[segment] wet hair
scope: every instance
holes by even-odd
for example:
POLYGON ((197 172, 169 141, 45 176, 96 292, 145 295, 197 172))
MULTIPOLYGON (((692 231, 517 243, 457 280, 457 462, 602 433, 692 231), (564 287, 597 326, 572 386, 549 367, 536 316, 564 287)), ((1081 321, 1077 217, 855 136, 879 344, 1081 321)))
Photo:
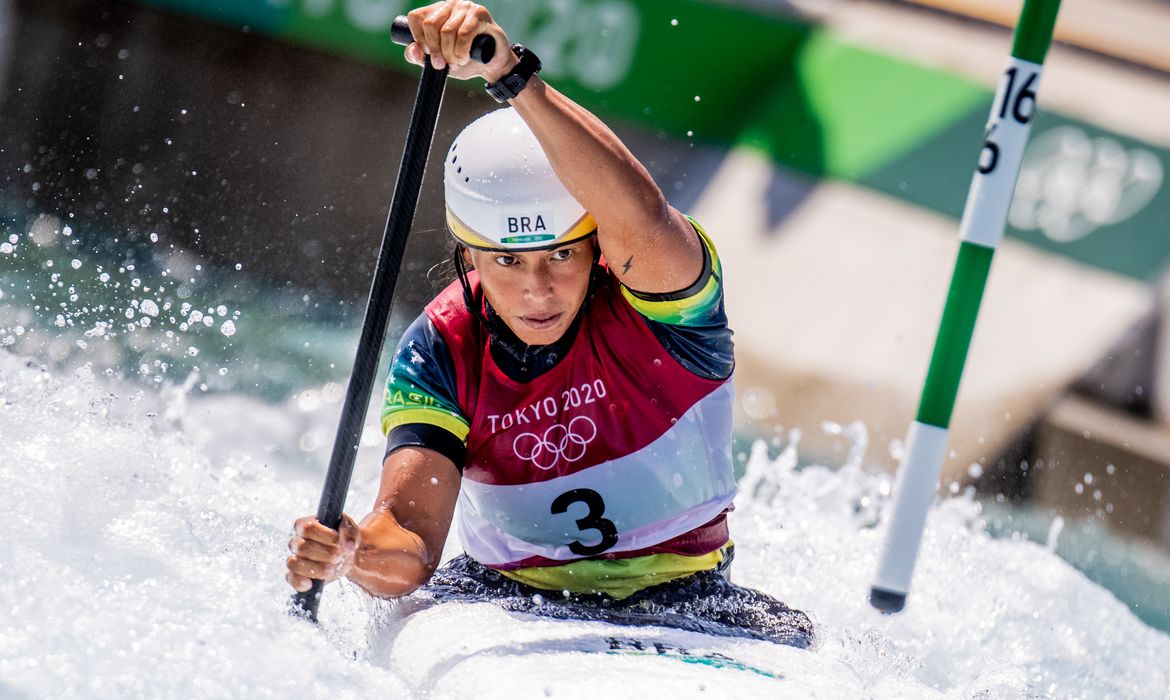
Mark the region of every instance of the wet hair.
POLYGON ((468 276, 468 271, 466 266, 465 255, 467 248, 464 244, 456 242, 450 257, 452 265, 461 284, 465 304, 471 313, 483 324, 485 328, 490 327, 483 311, 483 292, 481 287, 477 295, 473 293, 468 276))
POLYGON ((458 278, 458 273, 455 263, 455 256, 461 254, 461 249, 466 247, 452 236, 447 235, 443 259, 428 268, 427 278, 432 287, 432 291, 437 294, 458 278))

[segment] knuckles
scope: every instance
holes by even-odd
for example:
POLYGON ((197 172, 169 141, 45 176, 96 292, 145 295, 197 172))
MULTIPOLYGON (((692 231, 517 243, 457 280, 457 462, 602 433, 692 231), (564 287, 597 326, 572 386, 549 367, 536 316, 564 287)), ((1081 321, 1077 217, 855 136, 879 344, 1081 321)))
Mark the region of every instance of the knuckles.
POLYGON ((286 559, 286 580, 296 591, 306 591, 312 586, 312 580, 330 580, 344 568, 345 562, 342 551, 345 540, 353 540, 355 544, 360 534, 360 528, 349 516, 345 514, 338 532, 323 526, 311 515, 294 521, 294 535, 288 541, 289 555, 286 559))
POLYGON ((289 557, 286 563, 289 572, 298 576, 316 579, 322 579, 332 575, 335 570, 333 565, 322 566, 315 562, 295 557, 289 557))
POLYGON ((479 25, 488 24, 493 21, 488 8, 469 0, 461 0, 454 2, 438 3, 413 10, 407 14, 408 20, 417 23, 422 32, 416 32, 416 38, 426 39, 430 35, 435 37, 453 34, 461 39, 476 35, 479 28, 475 26, 465 26, 465 18, 469 15, 474 18, 479 25), (426 34, 422 37, 417 37, 421 33, 426 34))

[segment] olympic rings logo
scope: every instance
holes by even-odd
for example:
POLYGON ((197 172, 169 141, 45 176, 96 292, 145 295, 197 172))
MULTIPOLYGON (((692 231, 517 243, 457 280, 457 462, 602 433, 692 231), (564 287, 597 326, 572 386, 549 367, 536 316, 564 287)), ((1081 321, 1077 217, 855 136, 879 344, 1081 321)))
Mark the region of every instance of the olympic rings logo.
POLYGON ((1009 223, 1020 230, 1040 229, 1053 242, 1068 243, 1082 239, 1102 227, 1120 223, 1135 215, 1154 199, 1161 187, 1164 175, 1162 162, 1153 152, 1143 149, 1128 150, 1116 140, 1105 137, 1092 137, 1077 127, 1065 126, 1049 130, 1037 137, 1027 149, 1009 214, 1009 223))
POLYGON ((559 424, 552 425, 541 435, 529 432, 522 433, 513 440, 514 455, 519 459, 532 462, 537 468, 547 471, 556 467, 562 457, 569 462, 576 462, 585 456, 587 445, 595 439, 598 431, 594 422, 586 416, 576 416, 566 426, 559 424))

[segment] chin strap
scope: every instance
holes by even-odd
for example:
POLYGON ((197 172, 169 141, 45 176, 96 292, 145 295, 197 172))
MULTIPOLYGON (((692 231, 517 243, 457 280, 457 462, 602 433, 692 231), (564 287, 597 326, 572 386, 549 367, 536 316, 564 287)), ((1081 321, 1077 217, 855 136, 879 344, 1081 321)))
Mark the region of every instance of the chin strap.
POLYGON ((490 326, 482 310, 483 305, 482 296, 478 297, 473 293, 464 261, 463 254, 466 247, 460 244, 456 246, 453 255, 453 263, 462 287, 465 304, 469 310, 482 324, 490 334, 490 326))

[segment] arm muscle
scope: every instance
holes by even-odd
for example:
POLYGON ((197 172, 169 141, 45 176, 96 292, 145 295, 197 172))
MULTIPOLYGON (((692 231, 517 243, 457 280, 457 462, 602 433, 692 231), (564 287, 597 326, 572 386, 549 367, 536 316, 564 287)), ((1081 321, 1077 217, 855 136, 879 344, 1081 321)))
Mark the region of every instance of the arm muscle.
POLYGON ((360 543, 349 577, 373 595, 387 598, 406 595, 427 581, 438 566, 451 521, 460 483, 460 474, 451 460, 433 450, 415 447, 403 447, 391 453, 385 460, 379 493, 373 512, 362 521, 360 543))
POLYGON ((699 237, 686 219, 667 202, 664 195, 643 166, 608 127, 595 116, 535 76, 512 103, 539 140, 559 179, 598 223, 598 237, 602 251, 615 274, 630 288, 649 293, 675 292, 691 285, 702 272, 703 254, 699 237))

